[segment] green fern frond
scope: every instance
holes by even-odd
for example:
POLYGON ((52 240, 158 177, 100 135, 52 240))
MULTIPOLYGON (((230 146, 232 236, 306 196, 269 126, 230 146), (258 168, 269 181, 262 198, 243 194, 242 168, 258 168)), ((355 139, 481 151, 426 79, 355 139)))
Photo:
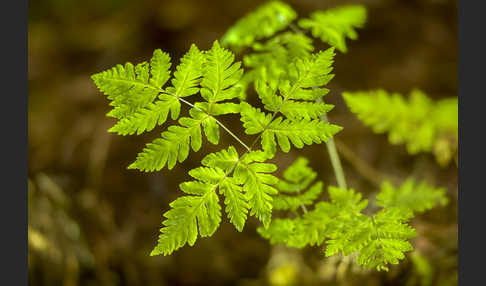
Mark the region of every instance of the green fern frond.
POLYGON ((289 193, 297 193, 305 189, 314 181, 317 176, 317 174, 312 168, 308 166, 309 161, 304 157, 300 157, 292 163, 283 173, 283 179, 280 179, 276 186, 280 192, 289 193))
POLYGON ((173 125, 169 127, 167 131, 162 132, 161 138, 157 138, 146 146, 142 152, 138 154, 135 162, 128 167, 130 169, 138 169, 142 171, 153 171, 162 169, 167 164, 168 169, 172 169, 178 160, 179 164, 184 161, 187 157, 191 148, 196 152, 201 148, 202 143, 201 126, 203 127, 206 137, 211 143, 216 144, 219 142, 219 127, 214 118, 198 110, 193 108, 190 112, 191 117, 182 117, 178 120, 180 125, 173 125))
POLYGON ((185 54, 177 68, 172 81, 172 86, 164 90, 163 87, 170 78, 170 56, 158 49, 154 51, 150 66, 145 62, 134 67, 129 62, 124 67, 120 65, 112 69, 93 75, 93 80, 100 90, 106 94, 111 101, 110 105, 116 107, 107 114, 120 120, 109 131, 123 135, 140 134, 146 131, 150 131, 158 125, 163 125, 170 111, 173 121, 179 117, 181 105, 178 98, 193 95, 199 91, 199 82, 202 75, 202 68, 204 60, 203 55, 196 46, 192 45, 189 51, 185 54), (158 94, 158 99, 154 102, 158 94))
POLYGON ((372 234, 367 243, 359 249, 357 260, 358 265, 362 265, 365 267, 388 271, 387 264, 398 264, 400 260, 404 258, 404 253, 414 249, 409 240, 417 235, 414 229, 408 225, 408 221, 414 216, 411 211, 400 208, 385 208, 373 216, 372 223, 373 230, 370 230, 372 234))
POLYGON ((309 58, 296 58, 288 68, 288 80, 283 81, 279 88, 279 90, 284 100, 315 100, 322 97, 330 91, 323 87, 335 76, 331 73, 335 55, 334 48, 330 48, 315 54, 314 54, 309 58))
POLYGON ((318 120, 306 120, 294 121, 278 117, 272 120, 272 116, 261 111, 260 109, 252 107, 246 103, 241 103, 241 120, 247 134, 255 134, 262 133, 262 139, 261 143, 264 150, 274 155, 276 151, 277 141, 282 151, 286 152, 290 151, 291 143, 297 148, 301 148, 305 145, 310 145, 314 143, 320 143, 325 142, 335 134, 342 129, 341 127, 318 120))
POLYGON ((342 127, 324 122, 317 119, 313 120, 308 120, 294 121, 278 117, 269 124, 267 129, 262 134, 262 148, 274 154, 276 150, 277 142, 283 152, 289 152, 291 145, 290 143, 297 148, 302 148, 306 145, 310 145, 314 143, 319 144, 326 141, 342 129, 342 127))
POLYGON ((415 230, 406 223, 413 217, 411 210, 400 208, 387 208, 370 217, 359 213, 355 213, 351 215, 339 217, 339 223, 334 225, 332 230, 326 243, 326 256, 330 256, 342 252, 343 256, 358 252, 357 264, 368 268, 375 267, 379 270, 388 270, 387 264, 397 264, 399 260, 404 258, 404 252, 413 250, 412 246, 408 240, 416 236, 415 230))
POLYGON ((230 45, 236 47, 242 47, 251 45, 256 40, 272 36, 277 32, 286 28, 297 16, 296 12, 288 5, 279 1, 270 1, 237 21, 235 25, 231 27, 223 37, 221 42, 225 45, 230 45))
POLYGON ((302 28, 311 30, 313 36, 319 38, 324 42, 336 48, 343 53, 347 53, 346 38, 353 39, 351 40, 357 39, 357 35, 356 28, 361 28, 365 24, 367 15, 365 7, 361 5, 351 5, 349 6, 343 6, 323 11, 317 11, 311 14, 310 19, 301 19, 298 24, 302 28))
POLYGON ((361 193, 356 192, 354 189, 343 189, 329 185, 328 190, 329 196, 332 204, 336 206, 342 213, 349 213, 353 214, 361 212, 368 204, 368 200, 364 199, 363 201, 361 193))
POLYGON ((285 195, 280 194, 280 195, 274 198, 273 207, 277 210, 291 210, 295 211, 298 208, 304 205, 311 205, 318 197, 322 191, 323 187, 323 182, 317 182, 308 189, 308 190, 301 194, 295 196, 285 195))
POLYGON ((243 101, 240 105, 241 107, 240 112, 241 118, 239 119, 243 122, 243 126, 245 129, 245 133, 251 135, 257 134, 265 130, 265 128, 272 120, 272 114, 267 114, 263 112, 258 108, 253 107, 249 104, 243 101))
POLYGON ((386 181, 382 183, 380 192, 376 197, 376 204, 385 208, 392 207, 400 207, 409 209, 415 212, 423 212, 433 208, 438 205, 445 205, 449 201, 445 195, 445 188, 435 188, 424 181, 417 184, 414 179, 409 178, 398 188, 394 188, 390 182, 386 181))
POLYGON ((171 113, 171 117, 174 121, 179 117, 181 104, 177 98, 171 95, 165 94, 160 94, 159 99, 154 103, 150 103, 146 106, 137 110, 136 112, 120 120, 111 128, 107 131, 116 133, 120 135, 131 135, 135 133, 138 135, 146 131, 151 131, 158 125, 162 125, 167 119, 170 110, 171 113))
POLYGON ((225 198, 224 202, 226 206, 226 211, 231 222, 235 227, 238 231, 242 231, 246 221, 247 217, 248 211, 251 207, 248 202, 248 198, 244 196, 244 191, 242 186, 238 185, 232 177, 222 183, 220 187, 221 191, 225 198))
POLYGON ((203 65, 205 60, 203 52, 200 51, 196 45, 192 44, 189 50, 182 58, 174 73, 174 77, 171 81, 172 86, 167 88, 166 91, 171 94, 178 98, 190 96, 195 94, 199 92, 199 88, 198 86, 201 80, 203 73, 203 65))
POLYGON ((263 43, 256 43, 252 45, 254 52, 244 56, 243 61, 246 68, 251 68, 257 73, 266 73, 267 78, 279 78, 282 74, 286 73, 287 67, 295 58, 309 58, 314 48, 312 44, 312 39, 304 35, 291 32, 285 32, 270 39, 263 43))
POLYGON ((131 63, 127 63, 123 66, 119 65, 111 69, 95 74, 91 77, 100 91, 104 93, 110 101, 110 105, 115 107, 106 115, 114 118, 121 119, 135 112, 139 108, 144 107, 153 101, 160 91, 158 87, 154 86, 149 83, 150 71, 149 63, 144 62, 135 66, 131 63))
POLYGON ((198 234, 202 237, 210 236, 215 232, 219 225, 221 220, 221 208, 219 204, 219 199, 216 193, 210 188, 199 188, 198 191, 203 193, 196 196, 184 196, 177 199, 170 204, 171 209, 164 214, 165 218, 157 246, 152 250, 151 255, 156 255, 161 254, 168 255, 186 244, 193 246, 197 238, 198 234))
POLYGON ((308 160, 303 157, 299 157, 293 164, 288 167, 284 173, 284 179, 280 179, 275 187, 279 190, 279 194, 274 199, 273 205, 275 210, 290 210, 294 211, 301 206, 310 205, 315 201, 322 191, 323 185, 321 181, 317 182, 304 192, 304 191, 316 177, 316 173, 308 166, 308 160), (287 195, 282 193, 293 193, 293 195, 287 195))
POLYGON ((304 35, 291 32, 285 32, 275 36, 264 43, 255 43, 251 46, 255 52, 244 55, 243 60, 244 65, 247 70, 239 84, 239 92, 238 97, 242 99, 246 98, 246 91, 250 84, 259 79, 264 79, 269 80, 274 79, 278 79, 287 72, 287 68, 295 58, 306 58, 310 56, 314 48, 312 44, 312 39, 304 35))
POLYGON ((333 206, 325 202, 319 202, 315 207, 315 209, 304 214, 300 217, 293 219, 282 219, 280 218, 274 219, 268 228, 259 227, 257 231, 263 238, 268 239, 271 244, 284 244, 290 247, 302 248, 306 246, 310 246, 321 245, 327 236, 329 231, 328 226, 333 219, 332 214, 335 211, 333 206))
POLYGON ((251 209, 250 215, 255 215, 264 225, 265 228, 270 224, 273 205, 273 196, 279 193, 272 185, 278 183, 278 179, 269 173, 276 171, 277 167, 273 164, 260 162, 250 153, 250 155, 242 159, 235 170, 234 176, 237 181, 243 184, 243 191, 244 189, 246 199, 251 209))
POLYGON ((299 120, 303 119, 307 120, 318 119, 324 114, 332 110, 334 106, 330 104, 326 104, 321 102, 307 101, 298 101, 289 99, 285 101, 282 97, 277 95, 277 89, 268 85, 267 83, 262 80, 257 80, 255 83, 255 88, 266 110, 273 111, 279 110, 284 116, 290 119, 299 120))
POLYGON ((379 133, 388 132, 390 144, 406 144, 407 150, 411 155, 420 152, 434 152, 438 161, 443 165, 447 164, 457 151, 458 118, 457 103, 457 97, 434 102, 419 90, 413 90, 408 101, 401 95, 397 93, 390 94, 383 90, 365 92, 343 93, 344 100, 350 109, 366 126, 370 126, 374 132, 379 133))
MULTIPOLYGON (((416 234, 414 229, 408 225, 408 221, 413 217, 412 209, 405 205, 397 206, 389 202, 397 198, 387 190, 386 196, 376 200, 384 209, 370 216, 361 213, 368 206, 368 201, 362 198, 361 194, 356 192, 352 189, 343 189, 331 186, 328 188, 329 202, 316 203, 313 210, 305 210, 301 216, 295 210, 302 204, 306 204, 305 201, 285 204, 280 209, 293 211, 298 217, 285 219, 279 218, 273 219, 268 228, 259 227, 257 230, 261 236, 269 240, 271 244, 280 243, 292 247, 303 248, 301 247, 325 244, 325 255, 329 256, 341 253, 346 256, 356 252, 358 265, 376 268, 380 270, 388 270, 387 264, 396 264, 399 260, 404 258, 404 252, 414 249, 408 240, 413 238, 416 234)), ((316 174, 308 165, 308 160, 304 158, 299 158, 284 171, 283 178, 276 185, 280 192, 274 199, 274 209, 279 209, 279 199, 286 196, 282 193, 297 193, 308 186, 315 178, 316 174)), ((410 196, 409 191, 399 199, 407 201, 406 196, 410 196)), ((417 210, 425 209, 418 202, 417 210)), ((431 190, 428 186, 423 187, 431 190)))
POLYGON ((338 228, 344 227, 345 219, 359 215, 361 210, 367 206, 367 200, 362 200, 361 195, 353 190, 344 190, 334 187, 329 187, 328 189, 331 199, 331 203, 327 202, 320 202, 315 205, 314 209, 306 212, 301 216, 294 219, 274 219, 267 230, 261 227, 257 230, 264 238, 269 239, 271 243, 283 243, 290 247, 296 247, 301 248, 310 245, 320 245, 338 228))
POLYGON ((251 210, 250 215, 256 215, 267 227, 271 220, 272 198, 277 192, 271 185, 275 184, 277 179, 269 173, 277 170, 275 165, 262 162, 267 158, 257 151, 247 153, 240 159, 235 148, 231 145, 228 149, 207 155, 202 161, 203 166, 191 170, 189 174, 194 180, 180 184, 180 189, 188 195, 179 198, 170 204, 171 209, 164 214, 165 218, 157 246, 153 250, 151 255, 163 254, 167 255, 187 244, 194 245, 198 234, 202 237, 211 236, 219 226, 221 219, 221 209, 217 192, 224 196, 225 210, 231 223, 235 226, 238 231, 242 231, 247 218, 248 211, 251 210))
POLYGON ((158 88, 162 88, 169 79, 170 77, 170 65, 171 67, 170 57, 167 53, 163 52, 159 49, 157 49, 153 52, 153 56, 150 62, 151 73, 150 84, 158 88))
MULTIPOLYGON (((219 143, 219 123, 213 116, 231 113, 239 113, 240 106, 234 103, 221 101, 234 98, 238 94, 235 85, 239 80, 243 72, 239 62, 234 63, 234 54, 222 48, 216 40, 212 48, 204 54, 194 44, 181 60, 181 64, 177 67, 172 80, 172 86, 165 89, 160 88, 167 82, 170 74, 168 70, 170 66, 168 55, 156 50, 151 62, 152 68, 150 82, 153 89, 157 88, 160 93, 159 98, 155 103, 149 102, 121 120, 109 130, 122 135, 140 133, 151 130, 157 125, 163 124, 167 119, 168 113, 171 112, 171 118, 175 121, 180 115, 180 98, 192 95, 200 91, 202 97, 208 102, 196 102, 194 108, 190 110, 191 117, 183 117, 179 119, 179 125, 170 126, 167 131, 162 133, 162 138, 158 138, 148 145, 137 157, 136 161, 128 167, 131 169, 135 168, 145 171, 161 170, 167 163, 169 169, 173 168, 177 161, 182 162, 187 158, 190 148, 197 152, 200 148, 202 143, 201 132, 201 125, 209 142, 215 144, 219 143)), ((148 67, 142 65, 139 69, 143 70, 143 75, 134 75, 135 79, 143 77, 145 83, 149 82, 148 67)))
POLYGON ((334 51, 332 47, 325 51, 315 54, 305 59, 297 59, 289 66, 288 79, 278 82, 278 89, 281 95, 276 94, 276 85, 271 82, 269 87, 266 83, 258 82, 256 88, 266 108, 274 112, 273 116, 253 107, 246 103, 241 103, 241 117, 246 134, 256 134, 262 132, 262 146, 264 150, 274 154, 276 150, 277 141, 283 152, 289 152, 291 143, 298 148, 315 143, 325 142, 342 128, 313 118, 318 117, 332 107, 312 102, 298 102, 294 100, 314 100, 326 94, 328 90, 321 87, 333 79, 331 73, 334 51), (295 106, 295 110, 302 110, 302 106, 312 106, 317 108, 311 108, 302 114, 296 115, 291 109, 295 106), (282 112, 282 107, 288 118, 274 117, 278 112, 282 112))
POLYGON ((226 150, 224 150, 206 155, 201 162, 204 166, 213 168, 217 167, 227 172, 231 171, 231 169, 235 167, 235 164, 239 161, 239 157, 236 150, 232 145, 226 150))
MULTIPOLYGON (((201 95, 207 102, 207 106, 201 105, 207 113, 213 115, 212 110, 215 104, 218 102, 234 98, 238 96, 238 90, 234 85, 239 81, 244 71, 240 67, 242 63, 238 62, 234 63, 234 54, 230 51, 221 47, 218 41, 215 41, 211 49, 206 54, 206 61, 204 67, 204 72, 203 79, 201 83, 201 95)), ((224 108, 219 107, 219 113, 225 112, 224 108)))

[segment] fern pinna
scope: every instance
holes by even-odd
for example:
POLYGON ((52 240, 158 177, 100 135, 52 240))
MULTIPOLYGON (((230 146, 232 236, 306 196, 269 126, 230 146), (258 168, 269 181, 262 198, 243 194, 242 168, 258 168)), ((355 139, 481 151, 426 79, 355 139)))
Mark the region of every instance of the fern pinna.
POLYGON ((399 93, 389 93, 382 89, 369 91, 347 92, 343 93, 344 100, 350 109, 365 125, 369 126, 377 133, 388 132, 389 141, 393 144, 406 144, 407 151, 411 154, 422 152, 433 152, 439 165, 446 166, 454 157, 457 164, 458 128, 458 102, 457 97, 448 98, 437 101, 430 99, 423 91, 416 89, 411 91, 408 101, 399 93))
MULTIPOLYGON (((326 255, 359 252, 358 264, 386 269, 386 263, 396 263, 411 246, 407 240, 416 234, 407 223, 411 216, 410 208, 388 204, 395 198, 388 187, 381 200, 386 205, 381 212, 368 216, 361 213, 368 203, 359 194, 345 188, 328 187, 331 202, 315 202, 323 190, 323 183, 319 181, 310 185, 318 175, 307 166, 307 159, 301 158, 285 171, 283 180, 273 176, 278 166, 268 161, 276 156, 278 149, 288 153, 291 149, 330 141, 342 128, 324 119, 334 105, 324 103, 323 98, 329 91, 326 86, 332 78, 335 49, 346 53, 346 38, 356 39, 356 28, 362 27, 366 19, 366 9, 360 5, 342 7, 313 13, 309 19, 301 19, 296 26, 297 13, 287 4, 277 1, 271 1, 244 17, 228 30, 219 43, 216 39, 209 50, 202 50, 193 44, 171 74, 172 60, 168 54, 160 50, 155 50, 150 62, 120 65, 92 76, 96 85, 108 98, 113 109, 106 115, 118 120, 109 131, 121 135, 141 134, 164 124, 169 116, 178 123, 167 127, 158 138, 147 144, 128 168, 148 172, 170 169, 187 159, 191 150, 195 152, 201 150, 205 137, 210 144, 219 145, 221 129, 233 137, 240 148, 228 146, 217 152, 206 155, 201 162, 202 166, 188 171, 193 180, 181 183, 179 188, 185 194, 169 204, 171 209, 165 212, 158 243, 151 253, 169 255, 186 244, 193 246, 198 237, 209 237, 218 229, 224 212, 237 231, 242 231, 249 216, 254 216, 264 225, 257 230, 263 237, 295 247, 326 244, 326 255), (229 114, 239 114, 244 132, 252 138, 250 145, 237 136, 217 118, 229 114), (322 51, 314 51, 313 40, 304 33, 308 31, 332 47, 322 51), (273 210, 290 211, 298 216, 293 219, 272 219, 273 210), (246 99, 251 95, 250 86, 256 93, 262 105, 253 107, 246 99), (236 61, 231 47, 237 53, 249 48, 242 61, 236 61), (181 105, 188 106, 188 115, 181 116, 181 105), (301 217, 298 213, 299 207, 305 211, 301 217), (307 206, 314 206, 313 210, 307 211, 307 206)), ((399 201, 410 194, 404 191, 399 201)), ((428 208, 434 203, 428 203, 423 208, 428 208)))

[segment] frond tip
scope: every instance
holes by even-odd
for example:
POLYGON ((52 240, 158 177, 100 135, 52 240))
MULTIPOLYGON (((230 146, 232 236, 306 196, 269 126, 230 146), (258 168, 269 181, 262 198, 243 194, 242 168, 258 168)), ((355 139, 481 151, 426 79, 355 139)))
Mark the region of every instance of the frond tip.
POLYGON ((317 11, 312 13, 309 19, 303 19, 299 21, 299 26, 302 28, 311 30, 313 36, 319 38, 324 42, 336 48, 343 53, 347 53, 346 38, 353 39, 357 39, 357 33, 354 29, 363 27, 367 16, 365 7, 361 5, 351 5, 347 6, 342 6, 324 11, 317 11))
POLYGON ((277 32, 286 28, 297 16, 296 12, 288 5, 279 1, 270 1, 242 18, 233 26, 229 29, 222 39, 222 44, 238 47, 249 46, 256 40, 272 36, 277 32))
POLYGON ((177 67, 171 82, 173 86, 163 88, 170 78, 170 56, 159 49, 155 50, 149 64, 145 62, 134 66, 130 62, 124 66, 118 65, 112 69, 93 75, 92 78, 99 89, 111 100, 110 105, 115 108, 106 115, 120 119, 109 131, 122 135, 140 134, 166 122, 170 111, 172 120, 177 120, 180 114, 181 105, 178 98, 189 96, 199 92, 199 85, 204 60, 203 53, 193 44, 190 49, 184 56, 177 67))

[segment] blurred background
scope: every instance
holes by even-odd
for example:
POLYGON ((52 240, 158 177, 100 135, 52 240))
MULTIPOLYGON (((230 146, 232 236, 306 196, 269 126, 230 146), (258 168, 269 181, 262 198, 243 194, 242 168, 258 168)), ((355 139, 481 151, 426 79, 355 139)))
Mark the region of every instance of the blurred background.
MULTIPOLYGON (((299 251, 271 245, 256 233, 257 221, 252 217, 240 234, 225 219, 213 237, 198 240, 194 247, 185 247, 168 257, 148 255, 156 243, 163 214, 171 201, 180 195, 178 184, 188 179, 187 171, 198 166, 205 154, 219 150, 209 143, 173 169, 148 174, 126 169, 146 143, 157 137, 165 126, 140 136, 119 136, 106 132, 116 121, 105 116, 109 109, 108 101, 95 87, 89 75, 128 61, 135 63, 148 60, 155 48, 160 48, 178 60, 193 42, 205 50, 238 19, 262 3, 254 0, 141 0, 137 1, 117 0, 35 0, 29 2, 28 55, 28 77, 29 239, 29 285, 242 285, 456 285, 457 278, 457 165, 440 167, 431 154, 408 155, 404 146, 389 145, 386 135, 375 135, 348 111, 341 96, 341 92, 380 88, 405 94, 418 87, 435 99, 457 96, 457 1, 441 0, 369 0, 360 1, 302 0, 287 1, 303 18, 315 10, 353 3, 365 4, 368 9, 368 22, 356 41, 348 41, 348 54, 337 53, 334 74, 326 100, 336 106, 329 116, 330 120, 345 128, 336 138, 349 185, 369 197, 377 193, 379 178, 390 177, 399 182, 411 175, 447 189, 450 203, 421 215, 412 221, 420 236, 412 241, 416 250, 388 273, 360 270, 344 258, 325 258, 321 248, 315 247, 299 251)), ((313 145, 287 154, 279 153, 275 160, 280 169, 285 169, 299 154, 314 159, 311 164, 326 185, 336 184, 325 145, 313 145)), ((238 116, 223 121, 239 134, 243 134, 238 116)), ((222 134, 221 147, 233 143, 231 137, 222 134)))

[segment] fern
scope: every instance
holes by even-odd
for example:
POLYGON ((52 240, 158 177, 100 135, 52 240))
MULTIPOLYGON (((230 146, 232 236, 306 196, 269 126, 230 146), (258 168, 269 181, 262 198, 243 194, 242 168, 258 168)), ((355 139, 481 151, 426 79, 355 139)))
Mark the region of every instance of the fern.
MULTIPOLYGON (((164 213, 159 239, 150 255, 169 255, 186 245, 193 246, 198 237, 211 237, 218 228, 224 215, 240 233, 251 215, 263 224, 256 230, 272 243, 282 243, 292 247, 325 246, 326 257, 340 253, 344 255, 357 254, 357 264, 382 270, 404 258, 404 253, 413 249, 409 241, 417 233, 408 223, 414 212, 421 212, 447 202, 443 189, 408 180, 397 189, 385 181, 375 203, 383 208, 376 213, 364 214, 369 201, 352 189, 328 186, 329 201, 317 201, 322 192, 324 184, 310 167, 307 159, 301 157, 285 170, 281 179, 274 176, 277 166, 269 161, 277 155, 277 146, 284 152, 309 145, 327 142, 343 128, 321 119, 335 107, 324 102, 323 98, 329 91, 326 86, 332 78, 335 49, 346 53, 346 38, 357 39, 356 28, 362 27, 366 19, 366 9, 361 6, 347 6, 316 12, 294 24, 298 14, 289 6, 276 0, 266 3, 237 22, 223 37, 221 43, 215 41, 209 50, 201 50, 193 43, 171 75, 171 57, 157 48, 149 62, 120 65, 92 76, 94 83, 107 97, 113 109, 106 115, 118 120, 108 131, 122 135, 140 134, 151 131, 167 122, 169 116, 175 123, 168 126, 159 137, 147 145, 128 168, 143 171, 158 171, 166 167, 170 169, 187 159, 191 151, 198 152, 206 140, 215 145, 220 144, 220 127, 245 149, 241 153, 233 145, 205 156, 200 166, 187 172, 193 179, 178 185, 183 195, 170 203, 170 209, 164 213), (247 145, 216 117, 230 114, 239 114, 245 135, 254 135, 252 143, 247 145), (304 34, 307 29, 331 47, 323 51, 315 51, 312 38, 304 34), (255 108, 247 99, 247 93, 252 85, 261 105, 255 108), (240 52, 246 47, 249 51, 239 63, 227 46, 240 52), (290 213, 291 217, 279 218, 274 216, 274 210, 290 213), (182 106, 188 106, 188 115, 180 115, 187 111, 182 106)), ((411 152, 434 149, 446 154, 444 136, 457 135, 457 120, 451 117, 457 103, 450 99, 435 103, 416 90, 409 104, 399 95, 388 96, 385 91, 378 91, 376 96, 367 93, 343 94, 352 111, 378 132, 390 132, 390 140, 395 143, 405 142, 411 152)))
POLYGON ((144 62, 135 66, 131 63, 127 63, 123 66, 119 65, 109 70, 93 75, 92 78, 100 90, 111 100, 110 105, 115 107, 106 115, 120 119, 124 118, 136 112, 139 108, 143 108, 153 101, 159 92, 158 88, 149 84, 150 70, 148 63, 144 62))
POLYGON ((295 121, 278 117, 274 119, 271 114, 266 114, 259 109, 252 107, 248 104, 242 104, 241 111, 241 119, 245 128, 245 132, 250 135, 260 133, 262 138, 261 143, 263 149, 271 154, 275 154, 276 150, 277 142, 283 152, 289 152, 291 145, 302 149, 304 145, 310 145, 314 143, 320 143, 325 142, 341 129, 339 126, 334 125, 317 120, 304 120, 295 121))
POLYGON ((313 102, 313 100, 320 98, 329 91, 322 87, 332 79, 333 75, 330 75, 332 60, 334 55, 333 48, 313 55, 307 59, 297 59, 289 65, 287 77, 273 88, 265 83, 260 81, 257 86, 257 91, 267 110, 272 111, 274 115, 266 114, 259 109, 254 108, 247 104, 242 103, 241 116, 247 135, 262 132, 262 148, 271 153, 275 153, 277 143, 284 152, 289 152, 291 143, 298 148, 315 143, 325 142, 342 128, 315 119, 330 110, 333 106, 313 102), (307 106, 307 112, 299 114, 294 111, 305 110, 307 106), (276 117, 279 112, 288 118, 276 117), (279 94, 275 92, 278 87, 279 94))
POLYGON ((188 174, 196 180, 180 184, 180 189, 188 195, 180 197, 170 204, 171 209, 164 214, 165 218, 157 246, 153 250, 151 255, 163 254, 167 255, 187 244, 194 245, 199 233, 201 237, 211 236, 218 228, 221 220, 221 208, 217 191, 225 197, 224 202, 226 206, 225 210, 230 221, 238 231, 242 231, 247 217, 248 211, 262 221, 266 227, 271 222, 272 196, 278 192, 271 186, 277 182, 277 178, 268 173, 276 171, 276 165, 264 162, 265 158, 255 151, 246 154, 240 158, 235 148, 231 146, 226 150, 209 154, 202 161, 203 167, 194 168, 188 174))
POLYGON ((275 209, 290 210, 298 216, 294 218, 280 218, 274 219, 268 228, 258 228, 258 232, 272 243, 281 243, 291 247, 302 248, 306 246, 325 245, 325 255, 329 256, 341 253, 346 256, 356 254, 358 265, 379 270, 388 270, 388 264, 396 264, 405 257, 404 253, 414 249, 409 240, 416 236, 416 232, 408 223, 413 216, 413 212, 422 212, 439 204, 447 203, 443 189, 436 189, 423 182, 417 186, 412 179, 408 179, 400 188, 396 189, 387 182, 383 182, 382 189, 376 199, 376 204, 384 208, 373 214, 367 215, 363 212, 368 205, 368 201, 352 189, 342 189, 330 186, 328 190, 330 201, 326 202, 322 201, 315 204, 313 210, 307 211, 304 206, 312 204, 313 198, 309 201, 300 197, 289 197, 286 193, 297 193, 311 184, 316 174, 307 164, 307 160, 299 157, 284 173, 284 180, 280 179, 276 186, 280 192, 274 199, 275 209), (295 211, 301 206, 304 214, 300 215, 295 211))
POLYGON ((377 90, 368 92, 342 93, 346 103, 350 109, 365 125, 369 126, 377 133, 389 132, 389 141, 393 144, 405 144, 409 153, 414 154, 421 152, 434 152, 437 160, 441 165, 446 165, 457 152, 458 122, 457 98, 446 99, 434 102, 420 90, 413 90, 408 101, 401 95, 397 93, 390 94, 383 90, 377 90))
POLYGON ((230 45, 238 47, 249 46, 256 40, 272 36, 277 32, 286 28, 297 16, 295 11, 291 7, 284 3, 279 1, 272 1, 263 5, 254 11, 237 21, 235 25, 229 29, 222 39, 222 43, 226 45, 230 45))
POLYGON ((217 144, 219 140, 219 130, 213 118, 196 109, 191 109, 190 112, 191 117, 181 117, 179 120, 180 125, 173 125, 169 127, 167 131, 162 132, 162 138, 158 138, 148 144, 142 152, 138 154, 136 161, 127 168, 132 169, 138 169, 142 171, 153 171, 162 169, 166 165, 170 170, 174 167, 177 161, 182 162, 188 157, 190 149, 196 152, 201 148, 202 142, 201 127, 204 127, 205 134, 211 143, 217 144))
POLYGON ((170 57, 160 50, 155 50, 149 66, 145 63, 140 64, 134 69, 132 63, 127 63, 124 68, 120 65, 110 70, 93 75, 93 79, 98 88, 106 94, 111 101, 110 105, 115 108, 107 114, 121 120, 108 131, 124 135, 137 133, 137 135, 145 131, 150 131, 157 125, 162 125, 167 119, 170 110, 172 120, 178 119, 181 105, 178 98, 190 96, 198 92, 197 84, 202 74, 203 55, 196 46, 192 45, 189 51, 181 60, 172 80, 172 86, 164 90, 162 88, 170 77, 170 57), (159 95, 157 101, 153 101, 159 95))
POLYGON ((201 96, 207 101, 202 103, 196 103, 197 106, 205 111, 210 115, 218 115, 238 112, 238 109, 228 108, 228 103, 217 103, 226 100, 235 98, 237 95, 237 88, 233 85, 238 82, 244 72, 240 67, 242 63, 238 62, 234 63, 234 54, 228 50, 221 47, 217 41, 216 41, 206 55, 206 60, 203 78, 201 84, 201 96), (212 110, 214 109, 218 110, 215 112, 212 110))
MULTIPOLYGON (((272 79, 276 80, 285 75, 289 65, 297 59, 305 59, 309 58, 314 49, 312 39, 291 22, 297 18, 297 14, 288 5, 278 1, 272 1, 263 5, 258 9, 243 18, 227 31, 223 38, 222 43, 239 51, 244 47, 250 47, 252 52, 243 56, 243 61, 245 68, 249 69, 238 85, 239 89, 238 98, 244 100, 249 86, 258 80, 272 79), (258 41, 273 36, 264 42, 258 41)), ((342 52, 347 52, 345 38, 356 39, 357 35, 355 29, 363 26, 366 20, 366 9, 360 5, 351 5, 336 8, 325 11, 317 11, 311 15, 310 19, 300 19, 298 25, 305 29, 311 29, 313 36, 318 38, 342 52)), ((301 110, 308 106, 302 105, 301 110)))
POLYGON ((299 26, 305 29, 309 29, 312 31, 312 35, 319 38, 323 41, 335 47, 342 52, 347 52, 347 48, 345 38, 357 39, 357 33, 354 28, 362 28, 366 20, 366 9, 360 5, 349 5, 327 10, 328 11, 317 11, 311 14, 310 19, 303 19, 299 21, 299 26))
POLYGON ((175 166, 176 162, 183 162, 187 157, 190 150, 198 151, 202 146, 201 128, 203 128, 208 141, 217 145, 219 141, 219 129, 218 122, 214 116, 238 111, 238 107, 231 103, 215 103, 227 99, 231 99, 234 93, 232 85, 239 80, 242 71, 239 67, 240 63, 233 63, 234 55, 227 50, 221 48, 217 40, 208 52, 204 54, 194 45, 182 59, 174 75, 171 86, 165 90, 161 89, 160 100, 151 105, 149 109, 142 109, 135 115, 121 121, 110 130, 117 132, 123 135, 127 134, 140 133, 146 130, 151 131, 158 124, 165 123, 169 109, 174 120, 180 115, 180 102, 182 98, 196 94, 201 90, 201 96, 209 102, 198 102, 190 111, 190 117, 183 117, 178 120, 180 125, 171 126, 158 138, 151 143, 137 156, 137 160, 128 167, 132 169, 136 168, 145 171, 161 170, 166 164, 170 170, 175 166))
POLYGON ((273 204, 275 210, 290 210, 295 211, 300 207, 305 208, 305 205, 310 205, 315 201, 322 191, 323 184, 320 180, 310 187, 309 186, 316 177, 318 175, 308 166, 308 160, 303 157, 299 157, 292 165, 287 168, 283 175, 285 179, 280 179, 276 185, 276 188, 280 191, 279 195, 275 197, 273 204), (309 189, 303 193, 302 193, 307 188, 309 189))
POLYGON ((413 179, 409 178, 398 188, 395 189, 391 183, 387 181, 383 182, 379 193, 376 197, 376 204, 383 207, 400 207, 409 209, 415 212, 423 212, 433 208, 438 205, 445 205, 448 201, 445 195, 445 190, 442 188, 435 188, 424 181, 418 184, 417 185, 413 179))

